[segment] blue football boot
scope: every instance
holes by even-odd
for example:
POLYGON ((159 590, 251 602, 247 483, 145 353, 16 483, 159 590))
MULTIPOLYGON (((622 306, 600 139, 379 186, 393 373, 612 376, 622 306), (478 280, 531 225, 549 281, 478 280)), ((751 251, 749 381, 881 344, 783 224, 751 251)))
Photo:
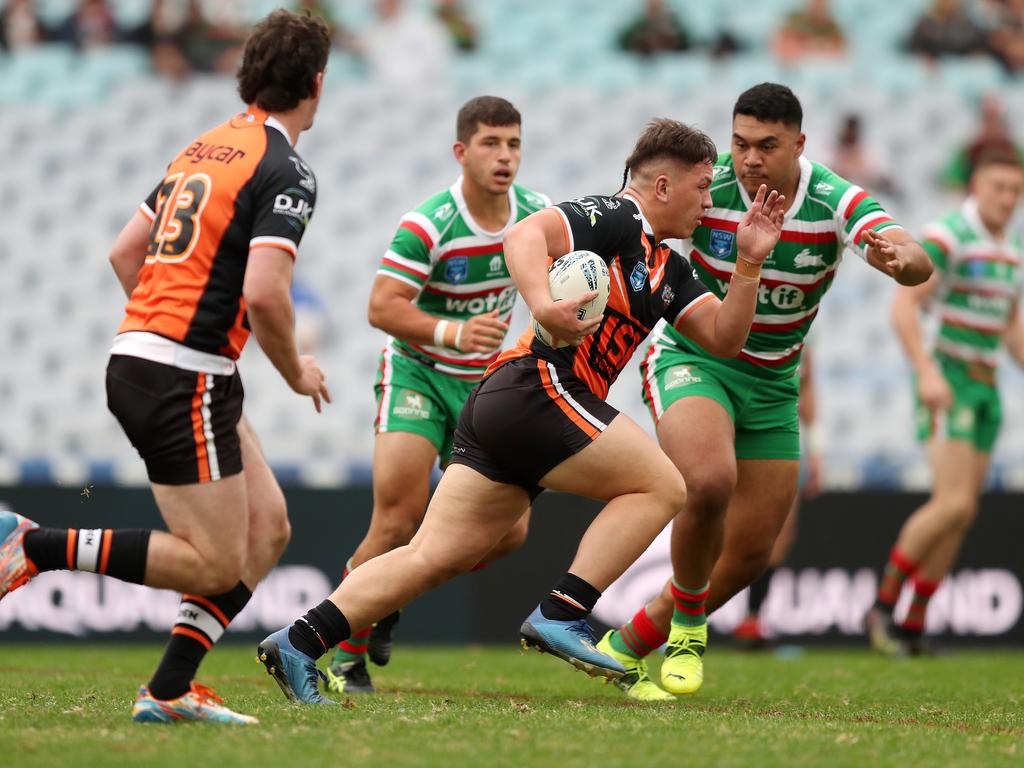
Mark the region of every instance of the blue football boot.
POLYGON ((616 660, 596 649, 594 636, 588 622, 584 619, 569 621, 552 620, 545 617, 538 606, 523 623, 520 630, 521 643, 524 649, 534 648, 541 652, 552 654, 591 676, 600 676, 616 682, 625 672, 625 668, 616 660))
POLYGON ((288 637, 290 627, 285 627, 264 639, 258 646, 258 661, 263 664, 289 700, 305 704, 335 704, 336 702, 321 695, 318 688, 322 674, 317 667, 314 659, 294 648, 288 637))

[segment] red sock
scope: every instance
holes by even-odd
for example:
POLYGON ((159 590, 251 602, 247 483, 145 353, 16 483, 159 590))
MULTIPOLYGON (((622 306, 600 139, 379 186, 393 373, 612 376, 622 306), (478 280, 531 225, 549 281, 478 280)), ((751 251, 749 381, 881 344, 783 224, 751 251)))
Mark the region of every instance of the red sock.
POLYGON ((931 598, 937 590, 941 582, 937 580, 934 581, 916 577, 913 584, 913 597, 906 617, 902 625, 906 629, 913 632, 920 632, 924 630, 927 607, 931 598))
POLYGON ((900 592, 904 582, 916 572, 919 566, 907 557, 894 546, 884 571, 877 595, 878 602, 892 610, 899 598, 900 592))

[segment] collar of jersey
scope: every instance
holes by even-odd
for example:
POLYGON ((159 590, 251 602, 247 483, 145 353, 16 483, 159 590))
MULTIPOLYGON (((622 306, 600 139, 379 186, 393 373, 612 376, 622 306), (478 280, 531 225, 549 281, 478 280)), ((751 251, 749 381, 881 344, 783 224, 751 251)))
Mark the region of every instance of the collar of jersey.
POLYGON ((654 233, 652 228, 639 201, 629 193, 624 193, 621 198, 631 201, 636 206, 638 210, 643 231, 645 233, 653 238, 654 233))
POLYGON ((286 139, 291 147, 292 145, 292 140, 285 126, 277 119, 265 111, 254 105, 249 105, 246 111, 241 115, 244 120, 253 122, 260 121, 266 126, 278 130, 286 139))
POLYGON ((1006 238, 1000 240, 990 231, 981 218, 978 209, 977 200, 972 196, 968 196, 962 204, 961 209, 963 215, 970 226, 982 239, 994 244, 998 244, 1004 242, 1006 238))
POLYGON ((460 175, 450 188, 450 192, 464 221, 473 233, 478 236, 491 238, 502 237, 517 220, 517 205, 514 185, 510 186, 508 191, 509 207, 509 217, 505 225, 498 231, 489 231, 482 228, 475 220, 470 212, 462 191, 464 176, 460 175))
MULTIPOLYGON (((798 159, 800 170, 800 176, 794 201, 789 206, 784 216, 784 221, 789 221, 795 216, 802 206, 808 187, 813 168, 811 162, 801 155, 798 159)), ((752 201, 743 185, 737 177, 736 182, 741 199, 746 209, 751 207, 752 201)))

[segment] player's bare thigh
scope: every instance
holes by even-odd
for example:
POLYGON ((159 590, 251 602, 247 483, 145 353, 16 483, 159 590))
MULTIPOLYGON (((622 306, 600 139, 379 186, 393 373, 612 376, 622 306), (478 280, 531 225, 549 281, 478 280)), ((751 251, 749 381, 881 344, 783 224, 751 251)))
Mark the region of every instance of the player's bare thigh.
POLYGON ((521 487, 492 481, 467 465, 455 464, 448 467, 432 497, 422 523, 409 545, 420 558, 436 572, 449 575, 467 570, 478 564, 509 531, 513 529, 530 507, 529 494, 521 487))
POLYGON ((539 482, 542 487, 605 501, 630 493, 648 493, 664 487, 674 487, 679 481, 678 472, 660 447, 630 417, 620 413, 592 443, 548 472, 539 482))
POLYGON ((682 475, 687 485, 690 503, 705 503, 724 508, 737 484, 737 463, 735 457, 735 429, 731 418, 723 406, 711 398, 696 396, 678 400, 667 408, 657 426, 658 442, 682 475))

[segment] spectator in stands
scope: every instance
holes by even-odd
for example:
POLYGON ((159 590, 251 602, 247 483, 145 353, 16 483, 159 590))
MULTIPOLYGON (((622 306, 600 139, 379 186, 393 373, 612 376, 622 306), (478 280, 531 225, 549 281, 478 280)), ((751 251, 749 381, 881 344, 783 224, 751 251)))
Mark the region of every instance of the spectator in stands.
POLYGON ((680 21, 663 0, 646 0, 643 11, 623 29, 618 38, 619 47, 642 56, 649 56, 664 52, 682 51, 692 47, 689 34, 680 21))
POLYGON ((34 46, 46 39, 46 31, 36 12, 34 0, 9 0, 0 11, 0 49, 13 52, 34 46))
POLYGON ((994 23, 989 35, 989 44, 992 51, 1010 74, 1018 74, 1024 72, 1024 0, 1000 0, 991 6, 993 13, 994 23))
POLYGON ((916 24, 907 42, 907 48, 911 53, 931 59, 936 59, 943 56, 963 56, 988 53, 989 49, 985 32, 962 6, 961 0, 934 0, 932 7, 922 15, 916 24))
POLYGON ((448 30, 456 50, 463 52, 471 52, 477 49, 477 31, 461 0, 439 0, 435 10, 437 17, 448 30))
POLYGON ((842 121, 830 167, 837 174, 864 188, 870 189, 880 195, 893 196, 896 191, 891 179, 880 170, 880 165, 875 161, 867 147, 861 141, 861 121, 859 115, 847 114, 842 121))
POLYGON ((154 70, 173 80, 180 80, 194 73, 233 72, 237 67, 241 39, 239 31, 225 23, 214 24, 207 18, 200 0, 189 0, 186 6, 167 0, 154 0, 150 16, 142 27, 135 31, 132 38, 150 49, 154 70))
POLYGON ((845 40, 843 32, 831 14, 827 0, 807 0, 805 8, 790 13, 776 33, 774 48, 777 56, 784 61, 790 62, 810 56, 839 56, 845 51, 845 40))
POLYGON ((412 10, 400 0, 376 0, 377 21, 362 36, 362 46, 371 76, 381 84, 407 89, 443 81, 452 53, 452 46, 448 32, 436 17, 412 10))
POLYGON ((980 125, 976 134, 964 145, 957 150, 942 173, 942 181, 951 188, 962 189, 966 188, 972 172, 974 163, 978 157, 991 151, 1004 151, 1015 152, 1024 160, 1024 151, 1014 140, 1006 121, 1000 97, 994 93, 986 96, 981 103, 980 125))
POLYGON ((299 0, 296 4, 296 12, 305 12, 324 19, 327 24, 331 34, 332 44, 337 47, 353 53, 358 53, 360 49, 358 38, 348 29, 343 25, 334 11, 332 4, 323 0, 299 0))
POLYGON ((57 38, 70 43, 78 49, 83 50, 108 46, 121 40, 121 32, 107 0, 80 0, 77 6, 57 33, 57 38))

